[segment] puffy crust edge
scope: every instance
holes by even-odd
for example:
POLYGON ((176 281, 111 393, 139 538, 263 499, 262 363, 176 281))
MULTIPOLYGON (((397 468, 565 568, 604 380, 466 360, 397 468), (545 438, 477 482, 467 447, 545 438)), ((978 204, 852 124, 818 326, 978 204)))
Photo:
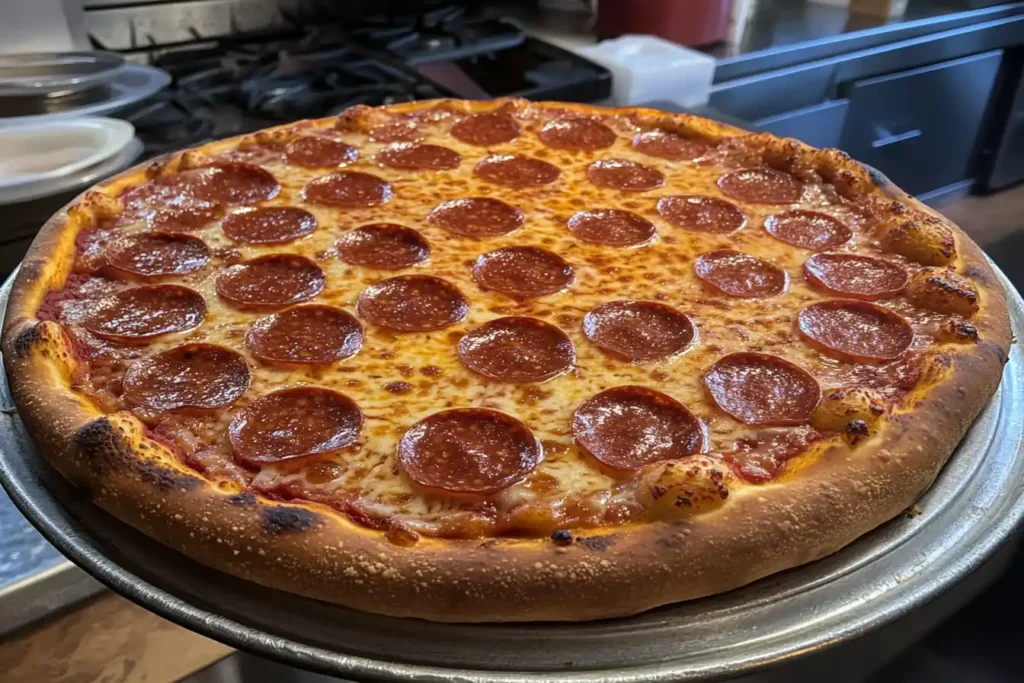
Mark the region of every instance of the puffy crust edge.
MULTIPOLYGON (((381 532, 361 527, 332 509, 313 503, 282 503, 248 493, 227 491, 178 463, 164 447, 146 437, 138 421, 124 414, 105 416, 71 389, 59 357, 68 352, 50 324, 40 324, 33 316, 47 290, 67 278, 81 217, 65 208, 45 225, 23 264, 11 294, 3 338, 4 363, 20 413, 45 457, 71 482, 83 488, 98 506, 161 542, 212 567, 260 584, 357 609, 395 616, 457 622, 595 619, 628 615, 666 604, 722 592, 832 553, 905 510, 929 486, 973 420, 996 389, 1009 352, 1010 332, 1004 292, 984 256, 968 237, 945 219, 960 243, 959 270, 978 285, 982 306, 975 319, 981 342, 950 346, 950 364, 941 380, 914 395, 913 409, 898 412, 874 435, 853 448, 837 445, 792 477, 761 486, 740 488, 718 509, 686 520, 592 530, 565 547, 544 539, 451 540, 424 538, 409 548, 390 543, 381 532)), ((723 136, 738 135, 740 131, 694 117, 669 115, 651 110, 609 110, 582 105, 512 103, 517 106, 567 109, 586 114, 628 113, 723 136)), ((128 171, 106 184, 111 188, 123 187, 178 167, 187 153, 128 171)), ((464 111, 490 111, 509 102, 436 102, 398 105, 390 109, 405 112, 441 105, 464 111)), ((847 177, 868 178, 868 174, 844 155, 794 145, 800 154, 825 155, 847 177)), ((872 176, 873 191, 937 216, 884 180, 872 176)), ((214 151, 235 144, 235 139, 209 145, 214 151)))

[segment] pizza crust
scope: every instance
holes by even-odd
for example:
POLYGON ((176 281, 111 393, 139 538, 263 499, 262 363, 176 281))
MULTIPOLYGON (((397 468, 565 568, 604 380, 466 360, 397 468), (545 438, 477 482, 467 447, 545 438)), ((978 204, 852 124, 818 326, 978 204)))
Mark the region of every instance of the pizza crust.
MULTIPOLYGON (((74 202, 45 225, 23 264, 10 297, 3 340, 5 366, 20 414, 48 460, 104 510, 154 538, 210 566, 259 584, 366 611, 449 622, 584 620, 628 615, 661 605, 718 593, 833 553, 861 535, 900 514, 925 491, 998 385, 1011 340, 1004 293, 984 255, 958 228, 878 177, 871 177, 840 152, 814 150, 798 143, 757 136, 778 164, 794 168, 811 161, 852 193, 870 183, 897 203, 925 212, 955 237, 957 270, 978 288, 979 312, 972 320, 982 341, 957 345, 948 355, 949 364, 932 367, 936 380, 911 395, 913 410, 902 410, 857 444, 834 446, 794 477, 737 491, 723 505, 688 519, 591 530, 558 544, 549 539, 450 540, 425 537, 408 546, 317 503, 281 503, 250 493, 225 490, 179 463, 168 449, 144 436, 141 423, 127 413, 106 416, 69 388, 71 358, 59 326, 33 318, 46 292, 66 279, 74 256, 74 240, 87 212, 74 202)), ((716 140, 743 133, 696 117, 630 109, 640 120, 658 120, 716 140)), ((191 164, 188 152, 133 169, 106 184, 115 189, 191 164)), ((617 112, 587 106, 540 103, 533 106, 591 114, 617 112)), ((462 111, 490 111, 509 103, 443 102, 462 111)), ((393 106, 391 112, 413 111, 439 103, 418 103, 393 106)), ((237 139, 212 144, 213 149, 229 148, 237 139)))

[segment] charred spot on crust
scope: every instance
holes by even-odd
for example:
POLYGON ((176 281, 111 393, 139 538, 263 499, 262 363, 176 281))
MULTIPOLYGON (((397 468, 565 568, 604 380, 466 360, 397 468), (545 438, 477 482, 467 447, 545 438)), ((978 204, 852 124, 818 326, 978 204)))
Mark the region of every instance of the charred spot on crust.
POLYGON ((26 358, 34 347, 43 341, 44 337, 42 330, 42 323, 38 323, 26 329, 21 331, 14 337, 11 343, 11 349, 17 358, 26 358))
POLYGON ((861 419, 854 419, 849 422, 846 427, 846 435, 847 439, 851 445, 854 445, 862 439, 869 435, 869 428, 866 422, 861 419))
POLYGON ((617 539, 614 535, 601 535, 586 537, 576 537, 576 543, 594 551, 603 551, 615 543, 617 539))
POLYGON ((562 546, 566 546, 571 544, 573 540, 573 537, 571 532, 565 529, 557 529, 552 533, 550 538, 555 545, 562 546))
POLYGON ((256 504, 256 497, 254 493, 250 491, 246 491, 233 495, 226 500, 231 505, 242 507, 251 507, 256 504))
POLYGON ((193 490, 204 485, 202 480, 141 457, 135 451, 132 445, 114 425, 105 417, 101 417, 83 426, 76 433, 74 439, 75 446, 87 459, 91 468, 98 473, 119 471, 132 473, 144 482, 152 485, 163 491, 175 489, 186 491, 193 490))
POLYGON ((964 273, 965 276, 983 285, 987 286, 992 285, 988 275, 985 270, 975 265, 970 265, 965 268, 964 273))
POLYGON ((308 530, 320 522, 320 516, 311 511, 299 508, 279 506, 267 506, 262 509, 261 513, 264 529, 272 534, 286 534, 302 532, 308 530))

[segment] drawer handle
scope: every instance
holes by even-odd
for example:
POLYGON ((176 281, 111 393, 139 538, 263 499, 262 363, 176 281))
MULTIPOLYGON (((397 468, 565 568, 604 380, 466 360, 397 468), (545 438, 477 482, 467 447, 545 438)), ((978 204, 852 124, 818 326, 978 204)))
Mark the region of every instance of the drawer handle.
POLYGON ((913 129, 903 133, 886 135, 873 141, 871 144, 872 148, 879 148, 916 138, 922 135, 921 129, 913 129))

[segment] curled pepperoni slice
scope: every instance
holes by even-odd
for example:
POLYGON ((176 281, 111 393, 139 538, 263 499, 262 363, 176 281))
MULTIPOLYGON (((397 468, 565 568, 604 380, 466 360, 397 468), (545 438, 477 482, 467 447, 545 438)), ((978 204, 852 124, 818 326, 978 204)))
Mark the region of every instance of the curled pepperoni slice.
POLYGON ((551 294, 564 290, 574 281, 574 274, 570 265, 558 255, 541 248, 529 246, 503 248, 483 254, 477 258, 473 268, 473 280, 483 288, 497 291, 515 297, 527 298, 551 294))
POLYGON ((202 296, 193 290, 182 286, 166 284, 141 286, 121 291, 103 300, 97 308, 90 313, 84 322, 84 328, 98 337, 122 343, 143 342, 160 335, 191 330, 202 324, 206 313, 206 305, 202 296))
POLYGON ((627 192, 641 192, 657 188, 663 184, 664 178, 660 172, 650 167, 632 161, 617 159, 606 159, 596 161, 590 164, 587 171, 588 178, 594 185, 627 192))
POLYGON ((208 201, 221 203, 246 205, 273 198, 280 190, 280 185, 273 175, 262 168, 251 164, 222 162, 210 165, 196 170, 196 178, 192 185, 195 196, 208 201))
POLYGON ((636 135, 632 142, 634 149, 643 154, 675 161, 687 161, 696 159, 707 154, 711 147, 710 143, 696 138, 688 138, 664 131, 650 131, 636 135))
POLYGON ((574 437, 579 445, 604 465, 618 470, 633 470, 658 461, 680 458, 704 450, 705 435, 702 424, 687 408, 666 394, 641 386, 621 386, 604 391, 583 402, 575 411, 572 426, 574 437))
POLYGON ((525 221, 523 214, 520 210, 500 200, 484 197, 449 199, 438 206, 428 215, 427 220, 459 235, 475 237, 487 237, 508 234, 522 227, 525 221))
POLYGON ((517 138, 520 133, 520 128, 514 120, 507 116, 491 113, 471 115, 459 121, 450 129, 450 134, 457 139, 465 143, 478 146, 489 146, 509 142, 517 138))
POLYGON ((407 142, 416 141, 423 138, 423 133, 419 131, 417 121, 410 119, 405 119, 386 122, 373 127, 369 132, 369 139, 374 142, 387 143, 406 141, 407 142))
POLYGON ((777 356, 759 353, 742 352, 730 354, 718 360, 704 376, 704 384, 715 403, 725 412, 741 422, 753 425, 797 425, 807 423, 819 403, 821 392, 817 381, 804 369, 777 356))
POLYGON ((393 190, 391 184, 375 175, 352 171, 345 171, 317 178, 307 184, 303 191, 305 200, 313 203, 346 208, 355 208, 375 206, 388 202, 392 198, 393 190))
POLYGON ((796 210, 769 216, 764 223, 765 230, 774 237, 789 244, 813 250, 827 249, 838 246, 848 241, 853 235, 852 231, 842 222, 831 216, 814 211, 796 210))
POLYGON ((197 199, 181 201, 178 205, 159 209, 149 215, 147 222, 151 229, 166 232, 191 232, 202 229, 223 216, 225 211, 224 205, 197 199))
POLYGON ((289 142, 285 147, 285 156, 289 163, 308 168, 323 168, 336 167, 343 164, 355 161, 358 155, 358 149, 339 140, 323 136, 315 136, 311 135, 299 137, 289 142))
POLYGON ((257 320, 250 329, 245 341, 255 357, 268 362, 304 364, 327 364, 354 355, 363 347, 362 327, 354 317, 340 308, 322 305, 306 305, 296 307, 257 320))
POLYGON ((190 344, 173 348, 134 363, 125 374, 123 384, 123 398, 132 404, 160 411, 184 409, 213 409, 229 406, 245 393, 251 383, 251 373, 243 357, 235 351, 217 345, 205 344, 190 344))
POLYGON ((559 178, 560 171, 556 166, 538 159, 516 155, 508 154, 487 157, 476 164, 474 172, 485 181, 517 188, 536 187, 552 183, 559 178))
POLYGON ((379 223, 367 225, 345 233, 337 242, 337 247, 340 258, 346 262, 354 265, 385 270, 397 270, 409 267, 427 260, 431 251, 428 242, 415 230, 397 224, 379 223))
POLYGON ((811 256, 804 264, 805 274, 811 283, 834 294, 862 300, 876 300, 894 297, 904 290, 908 282, 908 273, 903 266, 895 262, 873 257, 841 253, 819 253, 811 256))
POLYGON ((523 317, 505 317, 488 322, 465 335, 459 343, 458 352, 461 361, 466 367, 487 377, 500 381, 521 383, 544 381, 564 373, 571 369, 576 359, 575 350, 569 337, 557 327, 535 318, 523 317))
POLYGON ((744 227, 747 219, 744 213, 736 206, 728 202, 711 197, 696 195, 676 195, 661 198, 657 205, 657 211, 664 219, 674 226, 693 231, 723 234, 733 232, 744 227))
POLYGON ((612 246, 639 246, 652 240, 656 234, 655 226, 649 221, 632 212, 615 209, 598 209, 581 211, 572 215, 567 223, 568 230, 577 237, 585 241, 612 246))
POLYGON ((592 119, 582 118, 560 118, 549 122, 542 127, 537 137, 546 145, 553 148, 572 150, 591 151, 607 148, 615 143, 616 137, 615 133, 604 124, 592 119))
POLYGON ((389 279, 369 287, 360 294, 357 305, 359 315, 373 324, 401 331, 427 331, 441 329, 459 322, 467 315, 469 307, 466 299, 456 287, 441 278, 423 275, 407 275, 389 279))
POLYGON ((376 160, 383 165, 392 168, 407 170, 416 170, 425 169, 440 170, 457 168, 461 160, 461 156, 453 150, 437 145, 405 142, 391 144, 376 156, 376 160))
POLYGON ((270 254, 228 267, 221 273, 216 282, 216 290, 219 296, 238 308, 244 309, 261 310, 280 308, 310 299, 318 295, 325 285, 326 279, 322 270, 311 259, 291 254, 270 254))
POLYGON ((335 391, 317 387, 297 387, 273 392, 255 399, 236 413, 229 426, 229 438, 236 458, 246 464, 257 466, 332 452, 353 444, 359 435, 364 420, 358 405, 345 395, 335 391))
POLYGON ((407 476, 421 486, 453 493, 485 495, 502 490, 525 478, 543 458, 543 451, 540 443, 525 424, 510 415, 489 409, 469 408, 440 411, 419 421, 406 432, 398 446, 398 460, 407 476))
POLYGON ((142 232, 116 239, 105 247, 105 257, 108 264, 120 273, 145 279, 164 276, 181 275, 199 270, 210 261, 210 251, 202 240, 191 235, 156 232, 142 232))
POLYGON ((803 191, 803 184, 792 175, 770 168, 748 168, 724 174, 718 180, 717 184, 724 194, 732 198, 753 203, 786 204, 799 201, 803 191))
POLYGON ((913 342, 913 331, 909 323, 899 315, 883 307, 868 302, 835 300, 813 304, 802 309, 798 316, 798 329, 810 343, 824 353, 851 362, 883 363, 897 359, 913 342))
POLYGON ((647 362, 662 359, 685 350, 695 338, 695 329, 688 317, 670 306, 653 302, 622 300, 600 305, 586 314, 583 320, 583 332, 591 342, 604 349, 634 362, 647 362))
POLYGON ((317 227, 316 218, 308 211, 295 207, 264 207, 240 211, 227 216, 222 223, 222 229, 225 235, 238 242, 253 244, 279 244, 289 242, 311 234, 317 227))
POLYGON ((725 293, 735 297, 752 298, 765 298, 779 295, 786 291, 788 284, 788 275, 785 270, 769 262, 747 254, 732 250, 719 250, 704 254, 695 261, 696 274, 700 279, 725 293))

